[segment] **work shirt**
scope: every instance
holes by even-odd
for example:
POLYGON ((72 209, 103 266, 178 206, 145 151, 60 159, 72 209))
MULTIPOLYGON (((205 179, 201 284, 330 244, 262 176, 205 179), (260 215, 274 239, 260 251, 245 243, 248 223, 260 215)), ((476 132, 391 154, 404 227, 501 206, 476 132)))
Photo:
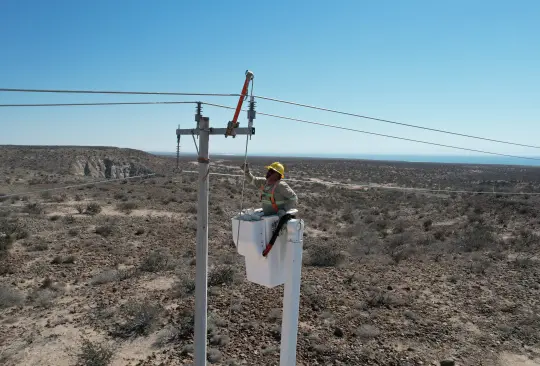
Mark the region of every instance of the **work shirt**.
POLYGON ((273 215, 278 214, 273 206, 271 202, 271 195, 275 185, 274 196, 275 202, 279 210, 287 211, 296 207, 297 203, 297 196, 288 184, 282 180, 280 180, 273 184, 267 184, 266 178, 254 177, 250 172, 246 172, 245 174, 247 182, 257 188, 262 194, 262 206, 264 215, 273 215))

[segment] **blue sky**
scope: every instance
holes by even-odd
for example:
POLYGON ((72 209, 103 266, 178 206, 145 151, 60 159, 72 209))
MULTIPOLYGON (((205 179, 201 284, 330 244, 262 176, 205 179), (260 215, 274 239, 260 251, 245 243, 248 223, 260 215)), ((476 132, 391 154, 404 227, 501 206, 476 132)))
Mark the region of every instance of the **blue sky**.
MULTIPOLYGON (((540 46, 540 1, 418 1, 268 1, 264 2, 186 1, 46 1, 5 0, 0 3, 0 88, 76 89, 240 93, 246 68, 255 72, 254 94, 290 100, 436 128, 536 145, 540 145, 540 46)), ((155 151, 175 151, 175 126, 194 127, 194 107, 189 105, 55 108, 0 108, 0 144, 43 144, 108 145, 155 151)), ((467 154, 459 151, 313 126, 259 116, 255 122, 257 133, 250 142, 250 152, 285 155, 303 152, 377 154, 467 154)), ((260 100, 257 106, 258 111, 290 116, 405 137, 512 154, 540 155, 540 151, 449 136, 278 104, 260 100)), ((237 98, 132 96, 0 93, 0 103, 22 103, 181 100, 204 100, 234 106, 237 98)), ((230 139, 211 137, 211 153, 242 153, 245 138, 230 139)), ((204 111, 214 127, 224 127, 233 112, 206 107, 204 111)), ((184 138, 181 151, 194 152, 192 140, 184 138)), ((243 126, 248 122, 243 112, 239 120, 243 126)))

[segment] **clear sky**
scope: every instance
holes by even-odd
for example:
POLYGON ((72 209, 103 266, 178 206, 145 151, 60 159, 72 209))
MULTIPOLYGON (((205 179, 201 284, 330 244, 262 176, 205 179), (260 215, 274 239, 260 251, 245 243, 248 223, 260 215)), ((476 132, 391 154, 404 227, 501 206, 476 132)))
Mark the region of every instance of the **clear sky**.
MULTIPOLYGON (((246 68, 255 72, 254 93, 420 125, 540 146, 540 1, 459 0, 445 1, 420 0, 338 1, 141 1, 1 0, 0 5, 0 88, 74 89, 240 93, 246 68)), ((194 106, 168 105, 158 106, 71 107, 67 108, 0 108, 0 144, 109 145, 155 151, 174 151, 176 143, 175 127, 194 127, 194 106)), ((259 116, 254 123, 258 131, 249 144, 251 153, 295 154, 299 152, 393 154, 466 154, 458 151, 290 122, 259 116)), ((406 137, 513 154, 540 155, 540 151, 448 136, 259 100, 257 110, 406 137)), ((195 97, 173 97, 0 93, 0 103, 20 103, 181 100, 204 100, 235 106, 237 98, 195 97)), ((211 153, 243 153, 245 138, 229 139, 219 136, 211 137, 211 153)), ((207 107, 203 110, 214 127, 225 127, 233 112, 207 107)), ((192 140, 185 138, 181 147, 183 152, 194 152, 192 140)), ((247 124, 246 114, 242 113, 239 122, 247 124)))

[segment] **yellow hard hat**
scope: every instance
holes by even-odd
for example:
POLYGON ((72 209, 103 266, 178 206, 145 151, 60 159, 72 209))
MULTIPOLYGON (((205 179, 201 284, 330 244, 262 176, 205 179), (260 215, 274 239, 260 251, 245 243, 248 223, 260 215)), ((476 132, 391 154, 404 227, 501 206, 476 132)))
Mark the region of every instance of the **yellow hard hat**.
POLYGON ((267 169, 271 169, 277 172, 281 175, 281 178, 284 178, 284 171, 285 171, 284 167, 281 163, 277 162, 275 162, 265 168, 267 169))

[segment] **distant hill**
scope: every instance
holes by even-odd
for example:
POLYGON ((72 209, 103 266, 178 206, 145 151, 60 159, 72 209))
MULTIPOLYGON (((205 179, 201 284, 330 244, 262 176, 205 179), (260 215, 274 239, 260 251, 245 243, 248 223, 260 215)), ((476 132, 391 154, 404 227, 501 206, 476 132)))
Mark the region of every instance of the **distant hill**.
POLYGON ((111 178, 121 178, 153 173, 161 174, 173 170, 174 164, 172 159, 158 156, 138 150, 125 148, 85 146, 33 146, 11 145, 0 145, 0 171, 15 170, 23 170, 54 174, 86 177, 111 178))

